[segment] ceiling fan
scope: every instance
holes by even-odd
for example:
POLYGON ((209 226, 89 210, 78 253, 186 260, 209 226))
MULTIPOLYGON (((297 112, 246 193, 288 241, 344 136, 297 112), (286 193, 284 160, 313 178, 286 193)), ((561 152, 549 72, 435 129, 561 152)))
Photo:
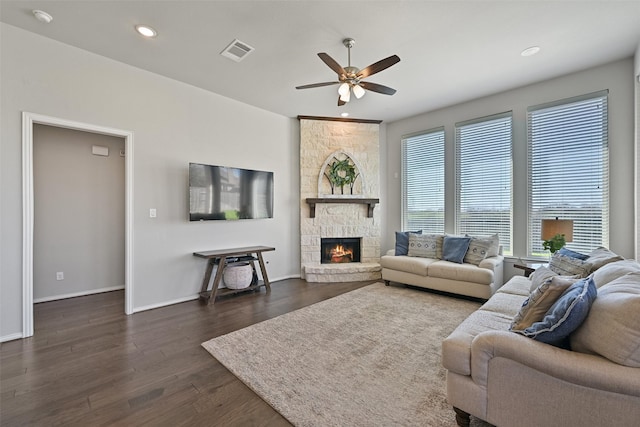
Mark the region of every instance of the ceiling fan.
POLYGON ((365 89, 375 92, 387 95, 393 95, 396 90, 386 86, 361 80, 367 77, 384 70, 399 62, 400 58, 395 54, 379 61, 361 70, 355 67, 351 66, 351 49, 355 43, 354 38, 345 38, 343 41, 344 46, 348 48, 348 66, 343 68, 335 60, 325 53, 318 53, 318 55, 323 62, 338 74, 338 81, 310 84, 296 87, 296 89, 305 89, 340 84, 338 91, 339 96, 338 101, 338 106, 345 105, 350 99, 351 91, 359 100, 365 93, 365 89))

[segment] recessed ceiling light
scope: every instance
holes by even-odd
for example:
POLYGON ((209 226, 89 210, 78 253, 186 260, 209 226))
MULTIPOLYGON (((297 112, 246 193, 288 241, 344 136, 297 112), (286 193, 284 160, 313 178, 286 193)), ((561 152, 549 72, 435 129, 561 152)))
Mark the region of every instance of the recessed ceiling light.
POLYGON ((525 49, 521 52, 521 56, 525 57, 532 56, 536 54, 540 51, 540 47, 538 46, 533 46, 525 49))
POLYGON ((53 17, 49 14, 41 10, 32 10, 32 12, 35 18, 39 21, 45 23, 50 23, 53 19, 53 17))
POLYGON ((138 33, 146 37, 151 38, 156 36, 157 34, 156 30, 155 30, 151 27, 143 25, 137 25, 135 28, 138 33))
POLYGON ((343 117, 348 117, 349 115, 349 113, 347 112, 342 112, 341 115, 343 117))

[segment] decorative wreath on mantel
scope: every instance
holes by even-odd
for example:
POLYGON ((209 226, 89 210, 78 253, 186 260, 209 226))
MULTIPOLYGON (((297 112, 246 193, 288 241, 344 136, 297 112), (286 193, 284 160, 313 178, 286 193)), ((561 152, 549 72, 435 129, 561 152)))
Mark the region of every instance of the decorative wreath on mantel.
POLYGON ((344 194, 344 186, 348 185, 350 189, 351 195, 353 192, 353 187, 359 175, 354 164, 350 160, 350 158, 346 158, 342 160, 335 159, 333 163, 329 164, 326 170, 325 175, 330 182, 332 194, 335 194, 335 189, 339 187, 341 191, 341 194, 344 194))

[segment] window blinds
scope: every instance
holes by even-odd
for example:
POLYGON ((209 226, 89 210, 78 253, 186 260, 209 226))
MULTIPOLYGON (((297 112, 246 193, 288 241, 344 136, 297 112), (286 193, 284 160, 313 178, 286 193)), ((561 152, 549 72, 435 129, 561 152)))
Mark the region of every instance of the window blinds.
POLYGON ((470 121, 457 123, 455 127, 456 157, 456 230, 457 234, 484 235, 499 233, 504 255, 511 255, 511 211, 512 189, 512 119, 510 112, 470 121))
POLYGON ((529 177, 529 238, 528 251, 531 256, 549 255, 542 247, 541 233, 541 219, 573 219, 573 242, 566 244, 570 248, 580 252, 587 253, 599 246, 608 246, 609 213, 608 154, 608 134, 607 91, 529 108, 527 116, 528 159, 529 177))
POLYGON ((402 178, 402 206, 403 230, 414 231, 421 230, 425 233, 444 233, 444 173, 445 169, 444 148, 444 129, 440 128, 416 135, 404 137, 402 141, 402 163, 403 167, 402 178))

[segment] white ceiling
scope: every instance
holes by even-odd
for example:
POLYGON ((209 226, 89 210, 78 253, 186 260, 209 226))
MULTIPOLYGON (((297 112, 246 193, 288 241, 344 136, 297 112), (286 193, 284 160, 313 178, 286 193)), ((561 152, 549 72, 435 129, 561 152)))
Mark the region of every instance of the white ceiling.
POLYGON ((640 1, 560 1, 451 1, 273 1, 269 0, 247 1, 82 0, 0 1, 0 21, 38 34, 289 117, 304 115, 338 117, 343 110, 356 118, 391 121, 631 56, 640 42, 640 1), (347 51, 341 42, 344 37, 352 37, 357 41, 352 51, 352 65, 361 68, 396 53, 402 61, 366 80, 397 89, 397 94, 390 96, 369 92, 360 100, 353 100, 344 107, 337 107, 337 85, 296 91, 295 86, 333 80, 337 75, 318 58, 317 52, 326 52, 343 66, 347 66, 347 51), (218 54, 235 38, 256 49, 239 64, 218 54), (160 33, 155 39, 144 39, 133 30, 136 24, 149 24, 160 33), (34 19, 31 9, 42 9, 53 16, 53 22, 46 25, 34 19), (533 45, 540 45, 541 53, 531 57, 520 57, 520 51, 533 45))

